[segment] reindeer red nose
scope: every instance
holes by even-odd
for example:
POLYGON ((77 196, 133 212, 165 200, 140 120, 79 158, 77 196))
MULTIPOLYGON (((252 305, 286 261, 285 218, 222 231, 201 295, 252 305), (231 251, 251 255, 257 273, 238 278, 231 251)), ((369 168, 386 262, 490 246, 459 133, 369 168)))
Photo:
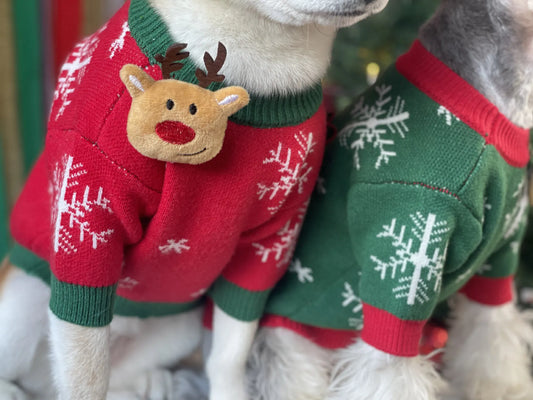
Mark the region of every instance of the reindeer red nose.
POLYGON ((169 143, 174 144, 185 144, 191 142, 195 137, 195 133, 193 129, 186 125, 180 122, 176 121, 164 121, 157 124, 155 130, 157 135, 163 140, 169 143))

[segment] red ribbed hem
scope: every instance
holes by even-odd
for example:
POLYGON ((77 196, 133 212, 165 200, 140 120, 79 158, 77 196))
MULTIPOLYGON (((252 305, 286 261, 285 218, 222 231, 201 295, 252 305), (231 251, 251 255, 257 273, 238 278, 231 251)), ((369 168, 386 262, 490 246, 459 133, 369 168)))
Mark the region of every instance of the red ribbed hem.
POLYGON ((351 330, 340 330, 308 326, 291 320, 285 317, 274 315, 265 315, 261 321, 261 326, 264 326, 274 328, 283 328, 291 330, 300 335, 308 339, 321 347, 329 349, 337 349, 346 347, 353 343, 360 333, 359 331, 351 330))
POLYGON ((470 279, 460 292, 466 295, 471 300, 489 306, 497 306, 509 303, 513 300, 513 276, 502 278, 491 278, 479 276, 476 275, 470 279))
MULTIPOLYGON (((291 320, 285 317, 275 315, 267 314, 260 321, 261 326, 273 328, 283 328, 288 329, 308 339, 321 347, 329 349, 337 349, 345 347, 353 343, 358 336, 360 332, 352 330, 339 330, 314 327, 302 324, 291 320)), ((213 304, 212 300, 208 299, 206 305, 203 322, 205 328, 211 330, 212 328, 213 308, 213 304)))
POLYGON ((397 70, 410 82, 435 101, 443 106, 482 136, 488 145, 493 145, 510 166, 521 168, 529 163, 529 131, 513 124, 487 99, 472 86, 424 48, 422 44, 417 40, 406 54, 399 57, 396 63, 397 70))
POLYGON ((419 355, 419 346, 422 333, 426 321, 414 321, 402 320, 388 312, 374 307, 368 304, 363 303, 364 327, 361 333, 361 337, 365 342, 378 349, 392 355, 407 357, 413 357, 419 355))

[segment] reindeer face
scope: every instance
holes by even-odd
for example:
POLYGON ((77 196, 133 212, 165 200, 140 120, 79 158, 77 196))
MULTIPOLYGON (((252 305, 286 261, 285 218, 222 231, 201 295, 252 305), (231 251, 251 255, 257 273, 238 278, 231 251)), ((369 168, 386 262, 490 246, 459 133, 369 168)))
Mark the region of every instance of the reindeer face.
POLYGON ((312 23, 316 23, 322 25, 339 27, 351 25, 365 18, 382 10, 388 2, 388 0, 230 0, 234 2, 249 6, 254 6, 257 10, 275 20, 282 23, 296 25, 303 25, 312 23))
MULTIPOLYGON (((128 139, 134 148, 145 156, 167 162, 194 164, 207 162, 217 155, 222 147, 226 130, 228 117, 247 105, 249 101, 248 93, 241 87, 229 87, 213 92, 197 85, 170 79, 155 81, 139 67, 132 65, 125 65, 120 72, 121 78, 132 97, 132 103, 128 117, 127 126, 128 139)), ((208 79, 207 75, 198 73, 202 80, 208 79)))

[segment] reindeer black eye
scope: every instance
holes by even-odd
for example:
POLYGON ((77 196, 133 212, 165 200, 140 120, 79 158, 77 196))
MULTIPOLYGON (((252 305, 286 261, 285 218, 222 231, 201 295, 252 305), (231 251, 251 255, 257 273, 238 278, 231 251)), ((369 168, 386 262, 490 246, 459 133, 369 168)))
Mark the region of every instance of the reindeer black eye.
POLYGON ((191 115, 195 115, 197 112, 197 107, 194 103, 189 106, 189 111, 191 115))
POLYGON ((166 106, 168 110, 172 110, 175 104, 170 98, 169 100, 167 100, 166 106))

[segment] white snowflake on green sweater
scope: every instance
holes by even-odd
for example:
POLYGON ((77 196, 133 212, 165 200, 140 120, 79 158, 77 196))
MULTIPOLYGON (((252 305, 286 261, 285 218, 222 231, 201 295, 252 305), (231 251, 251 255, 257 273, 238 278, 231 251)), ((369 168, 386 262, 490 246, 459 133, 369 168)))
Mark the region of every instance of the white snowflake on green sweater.
POLYGON ((365 104, 365 98, 362 96, 351 112, 354 120, 341 130, 339 134, 340 142, 344 147, 354 149, 354 165, 356 169, 360 170, 360 152, 366 149, 366 143, 379 151, 375 165, 375 169, 379 169, 383 163, 388 164, 390 158, 396 156, 396 152, 392 148, 395 144, 393 135, 397 134, 403 139, 409 130, 406 122, 410 116, 409 112, 405 111, 405 102, 399 95, 394 101, 390 93, 393 87, 384 85, 374 87, 375 92, 378 94, 378 98, 373 105, 365 104))
POLYGON ((383 226, 383 231, 376 236, 379 238, 392 240, 392 246, 395 250, 395 255, 384 261, 377 257, 372 255, 371 260, 376 264, 375 271, 380 273, 381 280, 392 279, 397 281, 398 285, 392 289, 396 299, 406 298, 408 305, 413 306, 416 302, 423 304, 430 300, 430 291, 437 293, 440 289, 442 282, 442 272, 448 244, 443 239, 443 235, 449 231, 446 220, 438 222, 435 214, 429 213, 425 218, 420 212, 409 216, 412 222, 411 235, 406 235, 406 225, 401 226, 397 234, 396 219, 392 220, 390 225, 383 226), (414 248, 415 243, 418 243, 418 249, 414 248), (433 247, 433 254, 429 249, 433 247))
POLYGON ((437 115, 440 116, 444 116, 446 124, 446 125, 451 126, 455 122, 460 122, 460 119, 449 111, 445 106, 440 105, 438 109, 437 110, 437 115))
POLYGON ((513 195, 513 197, 516 201, 515 205, 510 213, 506 214, 503 231, 504 233, 504 239, 509 239, 519 230, 522 225, 526 221, 529 204, 529 199, 526 181, 522 179, 513 195))
POLYGON ((295 273, 299 282, 303 284, 308 283, 313 283, 314 281, 313 270, 308 267, 304 267, 299 259, 296 258, 292 263, 289 268, 289 272, 295 273))

